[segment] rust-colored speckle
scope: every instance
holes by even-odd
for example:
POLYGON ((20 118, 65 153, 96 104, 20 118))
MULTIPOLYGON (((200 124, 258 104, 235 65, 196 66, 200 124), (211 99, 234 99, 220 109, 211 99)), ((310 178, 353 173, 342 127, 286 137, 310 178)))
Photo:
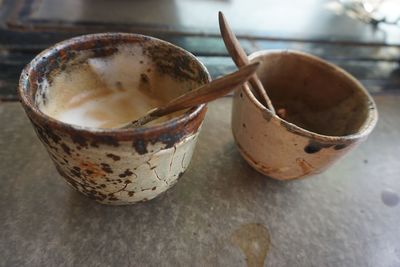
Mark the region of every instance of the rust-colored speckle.
POLYGON ((336 150, 340 150, 345 148, 349 145, 345 144, 337 144, 339 145, 335 145, 334 148, 336 150))
POLYGON ((63 150, 66 154, 71 155, 71 150, 65 143, 61 143, 61 146, 63 150))
POLYGON ((269 167, 262 164, 258 162, 255 162, 255 164, 261 168, 264 172, 269 174, 272 175, 272 174, 280 172, 280 169, 279 168, 269 167))
POLYGON ((114 161, 118 161, 122 158, 119 156, 111 153, 107 153, 109 154, 106 154, 106 156, 114 160, 114 161))
POLYGON ((101 169, 107 173, 113 173, 113 170, 112 170, 110 165, 106 163, 101 163, 100 166, 101 164, 101 169))
POLYGON ((91 177, 95 178, 104 176, 107 174, 100 168, 96 164, 89 162, 91 161, 83 161, 79 163, 79 167, 82 168, 80 169, 90 175, 91 177))
POLYGON ((297 158, 296 161, 297 163, 301 168, 303 172, 303 175, 306 175, 310 173, 314 170, 314 167, 304 159, 300 158, 297 158))
POLYGON ((130 169, 126 169, 124 172, 124 173, 119 174, 119 177, 124 178, 132 175, 133 173, 130 169))

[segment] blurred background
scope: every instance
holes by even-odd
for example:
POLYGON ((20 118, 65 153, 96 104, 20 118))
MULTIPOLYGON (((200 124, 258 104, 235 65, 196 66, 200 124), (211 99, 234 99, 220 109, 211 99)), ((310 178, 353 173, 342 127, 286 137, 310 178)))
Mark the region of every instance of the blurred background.
POLYGON ((0 100, 16 100, 15 88, 21 68, 27 63, 40 51, 59 41, 70 37, 87 33, 113 31, 132 32, 155 36, 178 45, 192 52, 204 62, 214 78, 235 68, 227 53, 219 34, 217 12, 223 11, 246 51, 250 53, 262 49, 294 49, 308 52, 326 59, 344 68, 360 79, 372 93, 380 93, 386 91, 397 91, 400 87, 400 0, 67 0, 0 0, 0 100))

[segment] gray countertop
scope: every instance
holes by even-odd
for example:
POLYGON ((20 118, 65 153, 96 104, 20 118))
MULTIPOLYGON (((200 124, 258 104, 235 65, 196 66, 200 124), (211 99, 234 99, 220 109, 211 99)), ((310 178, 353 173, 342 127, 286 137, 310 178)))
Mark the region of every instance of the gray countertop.
POLYGON ((44 149, 36 137, 19 103, 0 103, 0 156, 0 266, 247 266, 335 266, 400 266, 400 163, 400 95, 387 95, 374 96, 380 113, 380 121, 368 140, 323 174, 296 181, 282 182, 265 177, 253 170, 240 156, 233 141, 230 128, 230 112, 231 98, 227 97, 211 103, 190 167, 177 185, 156 199, 142 204, 120 207, 100 205, 72 190, 57 173, 44 149))

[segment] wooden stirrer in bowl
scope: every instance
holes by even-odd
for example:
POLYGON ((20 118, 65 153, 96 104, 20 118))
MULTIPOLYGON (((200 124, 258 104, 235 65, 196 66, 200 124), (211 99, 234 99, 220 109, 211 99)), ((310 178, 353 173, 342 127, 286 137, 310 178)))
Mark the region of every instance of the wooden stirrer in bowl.
MULTIPOLYGON (((222 12, 219 12, 219 24, 222 37, 226 47, 230 55, 238 68, 248 65, 250 62, 244 50, 241 46, 235 35, 229 26, 227 21, 224 16, 222 12)), ((260 97, 264 105, 274 114, 276 114, 276 112, 269 97, 268 96, 265 89, 255 73, 249 80, 250 83, 253 88, 260 97)))
POLYGON ((163 106, 155 108, 140 118, 119 128, 134 128, 142 126, 149 122, 161 117, 183 109, 190 108, 197 105, 209 102, 223 96, 248 80, 253 75, 254 75, 260 63, 256 62, 242 67, 237 71, 230 74, 226 75, 187 93, 179 97, 174 99, 163 106))

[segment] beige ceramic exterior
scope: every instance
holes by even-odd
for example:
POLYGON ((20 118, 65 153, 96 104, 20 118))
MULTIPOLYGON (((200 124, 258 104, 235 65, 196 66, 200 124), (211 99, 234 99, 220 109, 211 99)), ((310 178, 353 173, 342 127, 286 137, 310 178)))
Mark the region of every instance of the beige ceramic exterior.
POLYGON ((169 77, 187 90, 210 81, 209 74, 203 65, 190 53, 169 43, 153 38, 132 34, 110 33, 84 36, 71 39, 60 43, 38 55, 24 70, 21 76, 19 90, 22 104, 39 138, 45 147, 59 172, 72 187, 87 196, 101 203, 117 205, 128 204, 149 200, 157 196, 175 184, 189 165, 206 110, 205 105, 197 106, 177 117, 157 125, 136 129, 100 129, 75 126, 58 121, 41 112, 37 105, 49 101, 47 87, 40 84, 46 79, 50 81, 52 76, 75 60, 85 60, 93 52, 97 58, 118 53, 117 45, 132 46, 140 52, 133 55, 137 57, 137 65, 128 77, 140 79, 144 74, 151 78, 156 73, 163 77, 169 77), (149 64, 140 68, 138 61, 142 64, 149 64))
MULTIPOLYGON (((342 70, 315 57, 303 53, 290 51, 261 51, 250 55, 250 60, 264 62, 275 59, 277 65, 279 60, 295 60, 302 58, 316 63, 340 73, 341 79, 346 79, 364 95, 367 102, 368 110, 363 124, 356 133, 344 136, 330 136, 319 134, 303 129, 280 118, 261 105, 251 92, 249 87, 245 85, 235 92, 233 103, 232 120, 232 129, 235 140, 241 154, 248 163, 258 171, 270 177, 281 180, 286 180, 298 178, 318 173, 323 171, 367 137, 374 127, 377 121, 377 112, 374 102, 362 85, 342 70), (290 59, 285 56, 290 55, 290 59)), ((263 74, 259 72, 258 76, 268 79, 268 73, 263 74)))
POLYGON ((97 147, 89 145, 80 147, 68 134, 58 133, 61 140, 57 143, 50 138, 43 142, 58 171, 73 188, 94 199, 101 203, 114 205, 129 204, 152 199, 175 184, 185 171, 189 164, 197 141, 198 131, 189 135, 169 148, 162 142, 147 145, 147 153, 141 154, 132 147, 132 141, 124 141, 118 142, 118 146, 107 144, 96 144, 97 147), (64 153, 69 150, 69 153, 64 153))

